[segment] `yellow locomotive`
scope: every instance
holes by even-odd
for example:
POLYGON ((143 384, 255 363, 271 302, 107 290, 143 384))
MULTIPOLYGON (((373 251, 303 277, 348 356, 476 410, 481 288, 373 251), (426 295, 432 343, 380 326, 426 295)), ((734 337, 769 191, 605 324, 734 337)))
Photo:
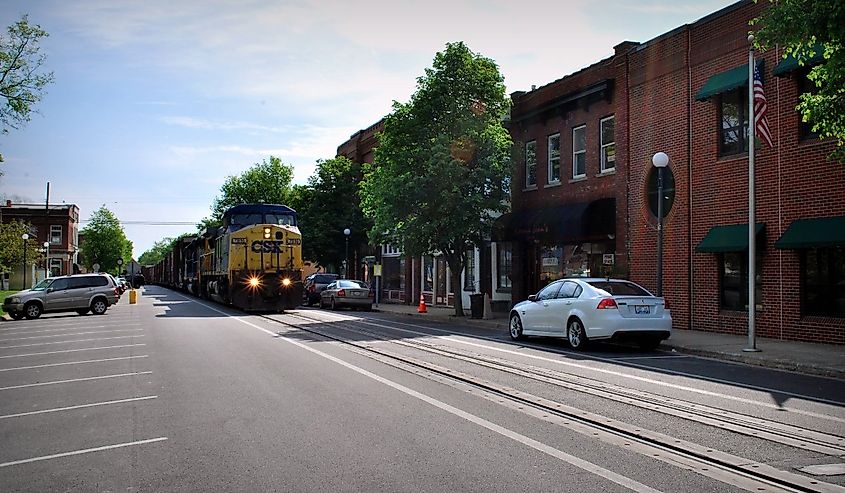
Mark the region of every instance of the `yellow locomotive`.
POLYGON ((303 298, 302 253, 302 238, 297 223, 296 211, 286 206, 269 204, 241 204, 228 209, 223 216, 223 226, 206 231, 194 243, 196 249, 193 255, 197 263, 194 282, 200 296, 250 311, 279 311, 293 308, 300 304, 303 298))

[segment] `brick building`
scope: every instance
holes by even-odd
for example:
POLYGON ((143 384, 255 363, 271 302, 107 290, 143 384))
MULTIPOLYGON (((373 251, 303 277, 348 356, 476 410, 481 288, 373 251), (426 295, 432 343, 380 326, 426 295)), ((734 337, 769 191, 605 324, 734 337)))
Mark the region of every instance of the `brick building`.
MULTIPOLYGON (((0 206, 0 222, 7 223, 13 221, 25 222, 31 225, 29 242, 40 246, 47 242, 50 250, 45 249, 41 258, 33 259, 35 278, 31 272, 27 277, 30 280, 43 278, 46 267, 52 276, 72 274, 77 261, 78 249, 79 210, 77 206, 72 204, 51 205, 39 204, 17 204, 7 201, 5 205, 0 206), (46 266, 44 258, 48 254, 46 266)), ((16 281, 12 280, 12 285, 16 285, 16 281)))
MULTIPOLYGON (((664 227, 664 293, 671 308, 676 327, 743 334, 747 332, 748 194, 748 142, 744 132, 748 119, 748 21, 759 16, 767 4, 742 1, 626 51, 627 88, 618 106, 629 111, 616 129, 629 135, 624 153, 629 161, 628 194, 631 277, 654 289, 656 283, 654 170, 650 163, 652 155, 660 150, 670 155, 671 187, 664 227)), ((775 146, 756 140, 755 173, 757 266, 756 333, 760 336, 845 344, 845 197, 845 165, 826 161, 834 143, 822 142, 809 133, 795 110, 800 90, 807 89, 806 69, 784 60, 782 51, 755 53, 768 103, 768 121, 775 146)))

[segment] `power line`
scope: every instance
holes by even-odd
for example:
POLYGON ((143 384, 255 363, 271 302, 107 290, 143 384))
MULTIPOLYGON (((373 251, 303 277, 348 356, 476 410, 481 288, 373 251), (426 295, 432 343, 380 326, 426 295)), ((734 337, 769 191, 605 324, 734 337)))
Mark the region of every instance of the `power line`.
MULTIPOLYGON (((168 221, 134 221, 130 220, 128 221, 118 221, 123 225, 138 225, 161 226, 196 226, 198 223, 198 221, 190 222, 168 221)), ((81 220, 80 223, 85 223, 90 222, 90 220, 81 220)))

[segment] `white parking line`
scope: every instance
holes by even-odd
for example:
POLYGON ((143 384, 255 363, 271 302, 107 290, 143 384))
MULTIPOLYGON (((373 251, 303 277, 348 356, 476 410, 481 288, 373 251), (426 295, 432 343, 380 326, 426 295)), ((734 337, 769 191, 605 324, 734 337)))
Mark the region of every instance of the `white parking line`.
POLYGON ((14 338, 4 339, 0 339, 0 343, 4 342, 24 340, 39 339, 52 338, 73 336, 95 334, 101 334, 119 332, 127 332, 132 331, 139 332, 144 330, 142 329, 115 329, 117 330, 95 331, 82 332, 70 334, 59 334, 40 336, 35 336, 14 338))
POLYGON ((65 353, 87 351, 110 349, 143 346, 147 345, 143 343, 137 343, 139 344, 134 344, 110 346, 77 349, 43 352, 1 356, 0 359, 15 358, 23 357, 47 355, 65 353))
MULTIPOLYGON (((28 335, 33 334, 56 332, 62 332, 66 331, 77 330, 81 328, 88 329, 106 328, 113 327, 118 324, 121 327, 138 326, 143 325, 139 323, 132 323, 128 324, 124 323, 117 323, 117 324, 95 325, 96 326, 83 325, 71 327, 53 329, 30 331, 24 333, 28 335)), ((17 334, 6 334, 9 335, 21 335, 16 333, 17 334)))
POLYGON ((121 325, 125 322, 137 322, 140 320, 136 317, 128 318, 117 318, 110 316, 107 318, 102 318, 88 317, 69 320, 55 319, 42 319, 35 321, 23 321, 17 322, 14 326, 10 327, 5 324, 3 328, 0 328, 0 332, 12 331, 16 330, 39 329, 59 326, 63 327, 84 326, 93 323, 105 323, 121 325))
POLYGON ((164 441, 168 439, 166 436, 157 438, 111 445, 68 452, 26 459, 15 461, 0 463, 0 468, 40 461, 64 457, 77 455, 125 447, 164 441))
POLYGON ((32 369, 54 367, 61 366, 93 363, 115 361, 139 358, 147 358, 149 355, 140 355, 136 356, 120 357, 102 359, 88 360, 73 362, 68 362, 48 364, 20 367, 0 369, 1 372, 32 369))
POLYGON ((42 414, 64 411, 87 408, 101 406, 116 404, 139 401, 146 400, 155 399, 159 396, 144 396, 146 397, 129 398, 125 399, 101 402, 78 405, 59 408, 46 409, 44 410, 19 413, 7 415, 0 415, 0 419, 4 419, 28 416, 42 414))
POLYGON ((146 371, 142 372, 137 372, 118 374, 84 378, 63 380, 56 381, 42 382, 31 384, 26 384, 14 386, 0 387, 0 391, 34 387, 67 383, 105 379, 116 378, 130 376, 134 376, 153 373, 151 371, 146 371))
POLYGON ((21 345, 5 346, 0 346, 0 349, 6 349, 28 347, 71 343, 96 341, 118 339, 133 338, 140 337, 144 337, 143 333, 138 335, 124 336, 109 337, 103 338, 97 338, 77 340, 63 341, 40 343, 25 344, 21 345))

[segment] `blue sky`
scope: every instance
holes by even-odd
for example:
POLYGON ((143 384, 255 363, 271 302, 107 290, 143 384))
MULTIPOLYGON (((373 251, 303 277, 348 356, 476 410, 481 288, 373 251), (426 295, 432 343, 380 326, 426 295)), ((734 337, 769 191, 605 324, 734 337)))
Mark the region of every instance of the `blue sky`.
MULTIPOLYGON (((305 0, 295 1, 205 0, 1 0, 0 24, 4 30, 24 14, 51 34, 41 45, 55 79, 27 126, 0 137, 4 176, 0 178, 0 195, 18 202, 43 203, 50 181, 50 202, 78 204, 83 221, 104 203, 121 221, 146 223, 195 222, 210 214, 210 207, 224 180, 273 155, 294 166, 294 183, 306 183, 318 159, 333 158, 339 144, 388 113, 394 100, 406 102, 414 91, 416 81, 447 42, 464 41, 472 50, 498 62, 509 92, 543 85, 613 54, 613 46, 624 40, 646 41, 733 3, 725 0, 562 1, 384 0, 305 0)), ((162 238, 195 231, 191 225, 125 224, 126 235, 134 244, 136 257, 162 238)))

